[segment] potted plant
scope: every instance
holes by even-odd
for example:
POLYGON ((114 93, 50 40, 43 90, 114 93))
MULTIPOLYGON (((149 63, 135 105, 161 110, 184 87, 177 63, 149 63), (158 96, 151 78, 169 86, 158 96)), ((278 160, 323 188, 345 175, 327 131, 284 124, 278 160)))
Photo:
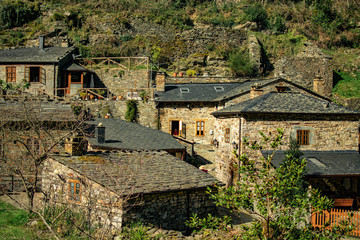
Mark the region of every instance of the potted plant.
POLYGON ((183 72, 180 72, 179 75, 179 77, 183 77, 183 72))
POLYGON ((173 72, 173 77, 177 77, 177 72, 173 72))

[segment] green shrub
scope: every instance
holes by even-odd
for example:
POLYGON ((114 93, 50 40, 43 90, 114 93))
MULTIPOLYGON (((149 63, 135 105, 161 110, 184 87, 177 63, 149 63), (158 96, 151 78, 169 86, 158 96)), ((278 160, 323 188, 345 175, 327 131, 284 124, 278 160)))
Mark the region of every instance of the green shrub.
POLYGON ((39 16, 39 13, 38 6, 34 4, 31 4, 25 3, 21 1, 17 1, 15 2, 1 3, 0 6, 0 22, 3 29, 7 28, 11 28, 15 27, 20 26, 35 19, 39 16))
POLYGON ((250 59, 248 51, 239 51, 235 53, 230 53, 228 61, 228 65, 235 74, 237 76, 253 76, 255 73, 255 68, 254 63, 251 62, 250 59))
POLYGON ((185 222, 185 224, 195 231, 201 232, 200 231, 205 229, 220 230, 227 230, 227 226, 231 225, 231 217, 229 216, 225 216, 222 218, 215 217, 210 214, 205 218, 199 218, 197 214, 193 214, 193 216, 189 218, 191 219, 185 222))
POLYGON ((268 17, 266 11, 260 3, 254 3, 246 8, 244 12, 245 12, 247 21, 256 22, 260 30, 261 29, 266 29, 269 25, 268 21, 268 17))
POLYGON ((286 29, 285 23, 284 19, 280 16, 276 16, 274 19, 272 24, 271 27, 275 32, 283 33, 286 29))
POLYGON ((338 78, 334 78, 334 81, 335 85, 333 89, 333 93, 336 93, 344 97, 359 97, 360 95, 360 72, 358 71, 352 74, 344 72, 335 72, 335 76, 338 78))
POLYGON ((126 115, 125 113, 125 118, 127 121, 137 123, 138 121, 138 108, 137 101, 135 100, 128 100, 126 104, 127 108, 126 115))

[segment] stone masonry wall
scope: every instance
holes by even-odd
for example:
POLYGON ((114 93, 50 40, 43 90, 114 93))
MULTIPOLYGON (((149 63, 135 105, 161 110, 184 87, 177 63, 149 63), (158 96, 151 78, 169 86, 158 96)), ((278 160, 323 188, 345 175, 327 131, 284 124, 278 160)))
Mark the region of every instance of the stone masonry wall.
POLYGON ((206 192, 206 189, 200 189, 198 190, 190 190, 186 191, 151 194, 144 195, 140 203, 136 204, 126 212, 127 217, 126 217, 125 221, 135 220, 154 225, 154 226, 166 229, 184 230, 186 227, 184 223, 195 213, 202 217, 206 217, 208 213, 213 214, 215 211, 215 205, 206 192))
POLYGON ((112 192, 69 168, 52 159, 49 159, 45 161, 42 174, 43 175, 42 182, 42 189, 48 196, 51 202, 51 203, 64 204, 73 204, 72 210, 76 209, 81 210, 84 214, 89 214, 92 224, 110 224, 115 228, 119 229, 122 225, 123 214, 122 203, 122 199, 112 192), (69 193, 69 180, 80 180, 80 201, 76 201, 70 198, 69 193), (111 210, 108 206, 114 206, 111 210), (108 214, 110 209, 111 214, 108 214))
POLYGON ((196 105, 193 103, 185 104, 187 103, 167 103, 161 104, 160 113, 160 117, 161 129, 162 131, 170 133, 170 127, 171 121, 180 121, 186 124, 186 139, 190 141, 195 141, 196 143, 207 144, 211 144, 214 138, 213 136, 215 125, 214 127, 215 118, 209 114, 223 107, 221 106, 217 107, 217 103, 197 103, 196 105), (205 121, 205 129, 204 136, 196 136, 196 121, 205 121))
MULTIPOLYGON (((99 100, 97 101, 80 101, 80 103, 84 103, 86 109, 90 108, 90 113, 97 117, 104 118, 108 111, 110 111, 110 116, 115 118, 119 118, 125 120, 125 116, 127 108, 126 107, 126 101, 122 100, 114 101, 99 100)), ((150 100, 148 102, 138 101, 139 119, 139 124, 156 129, 157 127, 157 112, 156 107, 154 101, 150 100)))
POLYGON ((219 143, 218 150, 217 148, 216 155, 217 155, 215 165, 216 163, 216 175, 217 179, 226 184, 229 184, 230 176, 234 174, 234 170, 230 164, 237 160, 233 152, 234 150, 232 143, 234 142, 239 144, 239 118, 228 118, 226 119, 216 119, 215 130, 215 138, 219 143), (230 127, 230 138, 229 143, 225 143, 225 129, 230 127))
POLYGON ((38 93, 40 89, 45 90, 48 94, 53 94, 54 84, 54 72, 55 74, 55 78, 58 70, 58 67, 53 65, 1 65, 0 68, 0 79, 4 80, 5 82, 6 78, 6 67, 8 66, 12 66, 16 67, 16 83, 14 84, 20 84, 25 78, 25 67, 40 67, 44 69, 45 70, 45 74, 46 82, 45 84, 41 82, 34 82, 30 83, 30 87, 27 91, 33 94, 38 94, 38 93))
POLYGON ((290 81, 292 81, 310 90, 314 90, 313 81, 318 76, 325 80, 324 87, 318 90, 318 93, 328 97, 330 96, 333 86, 333 73, 330 58, 321 52, 321 50, 316 48, 317 47, 309 46, 301 53, 294 57, 289 57, 281 59, 275 63, 275 71, 274 69, 275 76, 282 77, 290 81))

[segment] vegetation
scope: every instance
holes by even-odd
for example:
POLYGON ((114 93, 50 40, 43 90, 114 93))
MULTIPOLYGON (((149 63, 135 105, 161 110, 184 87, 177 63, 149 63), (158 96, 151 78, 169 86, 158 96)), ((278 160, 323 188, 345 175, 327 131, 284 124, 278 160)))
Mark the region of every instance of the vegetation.
POLYGON ((128 100, 126 104, 127 108, 127 110, 125 114, 125 118, 127 121, 137 123, 138 121, 138 108, 137 101, 135 100, 128 100))
POLYGON ((194 231, 199 232, 205 229, 218 230, 229 230, 227 229, 231 227, 231 217, 227 216, 220 218, 213 216, 210 214, 205 218, 201 219, 197 214, 193 214, 191 218, 184 223, 194 231))
POLYGON ((253 76, 255 73, 255 68, 254 63, 250 61, 250 59, 248 51, 240 50, 239 51, 232 53, 230 53, 228 61, 229 66, 235 74, 237 76, 253 76))
POLYGON ((29 221, 30 216, 28 212, 20 209, 18 209, 11 205, 0 200, 0 239, 34 239, 34 235, 32 231, 25 226, 29 221))
POLYGON ((333 89, 333 93, 335 93, 343 97, 351 98, 358 97, 360 96, 360 71, 358 71, 353 74, 348 73, 344 72, 335 72, 335 79, 334 79, 336 84, 334 88, 333 89))
POLYGON ((351 230, 351 224, 345 223, 337 228, 326 231, 320 231, 313 229, 308 222, 308 218, 311 210, 310 205, 316 211, 328 209, 332 206, 332 202, 326 197, 322 197, 317 189, 311 189, 305 179, 305 174, 306 160, 301 158, 301 153, 298 149, 297 141, 292 141, 289 149, 286 153, 286 157, 278 168, 274 169, 271 164, 272 159, 275 151, 281 143, 283 135, 283 131, 278 129, 276 134, 272 136, 266 136, 261 132, 261 139, 252 143, 244 139, 245 144, 254 151, 258 151, 262 149, 271 149, 271 153, 266 157, 261 157, 257 159, 248 154, 244 154, 238 157, 240 163, 234 163, 238 170, 241 177, 236 185, 228 188, 224 187, 219 187, 215 192, 209 189, 216 204, 232 209, 234 211, 246 211, 256 215, 260 220, 255 222, 249 226, 244 226, 244 230, 238 237, 241 239, 335 239, 345 232, 351 230))

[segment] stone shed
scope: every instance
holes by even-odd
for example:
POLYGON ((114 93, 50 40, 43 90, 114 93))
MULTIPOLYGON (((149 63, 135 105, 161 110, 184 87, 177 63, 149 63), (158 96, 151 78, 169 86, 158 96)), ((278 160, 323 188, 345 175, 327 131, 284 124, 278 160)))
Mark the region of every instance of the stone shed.
POLYGON ((55 156, 48 158, 44 165, 43 173, 42 188, 48 195, 53 202, 64 204, 72 204, 75 208, 79 207, 88 212, 92 221, 109 224, 116 228, 120 228, 125 223, 132 221, 138 221, 167 229, 183 230, 185 227, 184 223, 194 212, 201 216, 215 212, 215 206, 206 192, 206 188, 215 185, 216 179, 191 165, 163 151, 120 151, 122 152, 94 153, 82 156, 55 156))

